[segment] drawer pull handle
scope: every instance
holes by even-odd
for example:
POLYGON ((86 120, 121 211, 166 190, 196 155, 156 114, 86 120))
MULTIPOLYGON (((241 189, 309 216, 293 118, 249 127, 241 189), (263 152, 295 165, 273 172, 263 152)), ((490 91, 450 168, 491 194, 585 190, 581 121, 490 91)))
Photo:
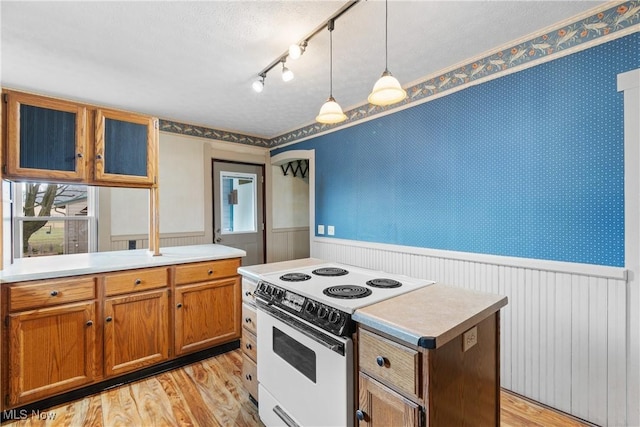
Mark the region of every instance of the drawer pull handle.
POLYGON ((245 323, 251 323, 252 321, 252 319, 248 317, 245 318, 245 323))
POLYGON ((213 274, 213 270, 211 269, 209 269, 207 273, 208 275, 212 275, 213 274))
POLYGON ((83 153, 79 153, 81 152, 77 153, 77 158, 83 158, 83 153))
POLYGON ((50 292, 50 295, 52 296, 56 296, 60 293, 56 290, 54 290, 50 292))
POLYGON ((139 285, 143 282, 139 279, 135 279, 134 284, 135 285, 139 285))
POLYGON ((380 356, 379 355, 376 359, 376 362, 378 366, 383 367, 386 363, 386 359, 384 357, 380 356))
POLYGON ((93 325, 93 321, 92 320, 88 320, 90 321, 87 321, 86 326, 91 326, 93 325))
POLYGON ((246 374, 245 377, 248 381, 251 381, 252 380, 252 376, 250 374, 246 374))
POLYGON ((107 322, 111 322, 113 320, 111 316, 109 316, 104 320, 107 322))
POLYGON ((97 160, 102 160, 103 157, 102 154, 97 154, 96 157, 97 160))
POLYGON ((359 421, 363 421, 365 418, 365 413, 361 410, 359 408, 356 412, 356 417, 358 420, 359 421))
POLYGON ((253 346, 249 343, 248 342, 245 346, 246 348, 250 350, 252 347, 253 346))
POLYGON ((178 309, 182 307, 184 305, 182 303, 178 303, 176 307, 178 308, 178 309))

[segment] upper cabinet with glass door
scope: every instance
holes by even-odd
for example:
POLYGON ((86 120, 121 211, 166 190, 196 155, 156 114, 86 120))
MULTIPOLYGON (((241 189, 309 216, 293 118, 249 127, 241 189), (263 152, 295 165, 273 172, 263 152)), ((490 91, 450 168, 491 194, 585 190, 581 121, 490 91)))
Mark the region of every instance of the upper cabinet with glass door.
POLYGON ((15 92, 6 92, 4 98, 6 105, 7 118, 6 122, 7 140, 4 176, 11 179, 81 181, 86 178, 87 111, 86 107, 75 103, 15 92))
POLYGON ((156 148, 157 144, 155 134, 157 120, 147 116, 102 109, 98 109, 96 113, 95 126, 95 180, 116 183, 154 184, 156 174, 155 169, 156 148))
POLYGON ((6 141, 4 177, 11 180, 61 182, 77 181, 87 184, 129 187, 151 187, 157 184, 157 162, 158 150, 157 119, 147 116, 97 107, 13 91, 3 91, 6 104, 6 141))

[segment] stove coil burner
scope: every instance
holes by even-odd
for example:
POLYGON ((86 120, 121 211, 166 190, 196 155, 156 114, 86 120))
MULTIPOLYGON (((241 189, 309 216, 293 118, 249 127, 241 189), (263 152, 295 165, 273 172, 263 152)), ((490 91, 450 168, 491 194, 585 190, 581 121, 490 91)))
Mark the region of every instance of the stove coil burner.
POLYGON ((324 289, 323 292, 326 296, 342 299, 352 299, 363 298, 372 294, 372 291, 369 289, 361 286, 351 285, 340 285, 338 286, 334 286, 324 289))
POLYGON ((366 282, 366 284, 372 287, 379 288, 397 288, 403 285, 402 284, 402 283, 393 279, 385 278, 378 278, 376 279, 370 280, 366 282))
POLYGON ((335 267, 323 267, 325 268, 320 268, 312 271, 313 274, 320 276, 325 276, 334 277, 341 276, 345 275, 349 273, 347 270, 341 268, 335 267))
POLYGON ((280 281, 281 280, 289 282, 298 282, 305 281, 311 279, 311 276, 304 273, 292 272, 294 273, 287 273, 280 277, 280 281))

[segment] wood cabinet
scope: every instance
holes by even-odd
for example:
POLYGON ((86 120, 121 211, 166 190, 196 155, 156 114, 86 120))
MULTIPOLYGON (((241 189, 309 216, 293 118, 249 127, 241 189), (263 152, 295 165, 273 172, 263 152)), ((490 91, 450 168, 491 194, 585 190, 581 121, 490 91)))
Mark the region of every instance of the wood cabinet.
POLYGON ((236 277, 180 286, 176 288, 175 299, 175 320, 176 324, 175 337, 175 351, 177 355, 185 354, 221 343, 240 338, 240 280, 236 277))
POLYGON ((168 288, 164 290, 145 292, 107 299, 104 308, 104 369, 106 377, 122 374, 167 360, 169 356, 169 333, 168 288))
POLYGON ((98 369, 97 346, 99 324, 96 317, 95 281, 92 277, 74 280, 58 280, 29 283, 17 287, 9 286, 5 293, 10 296, 8 305, 9 313, 4 320, 6 326, 3 336, 7 343, 3 371, 8 379, 8 388, 3 389, 4 401, 10 406, 16 406, 34 401, 92 383, 99 375, 98 369))
POLYGON ((143 115, 113 110, 62 100, 8 90, 3 93, 6 104, 7 130, 5 157, 3 161, 5 168, 4 177, 8 179, 57 182, 81 182, 86 184, 131 187, 152 187, 157 184, 158 140, 158 122, 156 118, 143 115))
POLYGON ((246 277, 242 277, 242 334, 241 347, 243 354, 242 379, 245 388, 249 394, 254 400, 258 401, 257 359, 257 317, 254 292, 257 286, 256 282, 246 277))
POLYGON ((499 313, 496 312, 472 327, 475 342, 471 347, 463 343, 464 332, 442 345, 431 349, 405 344, 375 331, 369 330, 360 325, 358 331, 359 407, 355 413, 360 426, 444 426, 472 424, 478 426, 499 426, 499 313))
POLYGON ((161 363, 181 355, 240 340, 241 293, 239 276, 235 273, 241 259, 230 259, 123 271, 75 277, 5 284, 1 288, 1 309, 5 316, 2 323, 2 409, 14 408, 161 363), (175 304, 175 313, 171 311, 172 299, 175 304), (203 277, 214 279, 193 282, 203 277))

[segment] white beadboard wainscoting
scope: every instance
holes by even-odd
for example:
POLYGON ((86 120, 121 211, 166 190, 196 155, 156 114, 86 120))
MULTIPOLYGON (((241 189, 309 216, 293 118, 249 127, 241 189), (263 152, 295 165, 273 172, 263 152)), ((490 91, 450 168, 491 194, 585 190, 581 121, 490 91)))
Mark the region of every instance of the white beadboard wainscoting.
POLYGON ((289 228, 283 228, 273 229, 268 242, 268 262, 275 262, 309 257, 309 248, 310 232, 309 227, 293 227, 289 228))
POLYGON ((596 424, 615 426, 627 425, 627 323, 628 315, 626 269, 618 268, 462 253, 316 237, 312 242, 311 255, 318 258, 436 281, 459 287, 508 296, 508 305, 501 310, 501 385, 505 388, 596 424))

